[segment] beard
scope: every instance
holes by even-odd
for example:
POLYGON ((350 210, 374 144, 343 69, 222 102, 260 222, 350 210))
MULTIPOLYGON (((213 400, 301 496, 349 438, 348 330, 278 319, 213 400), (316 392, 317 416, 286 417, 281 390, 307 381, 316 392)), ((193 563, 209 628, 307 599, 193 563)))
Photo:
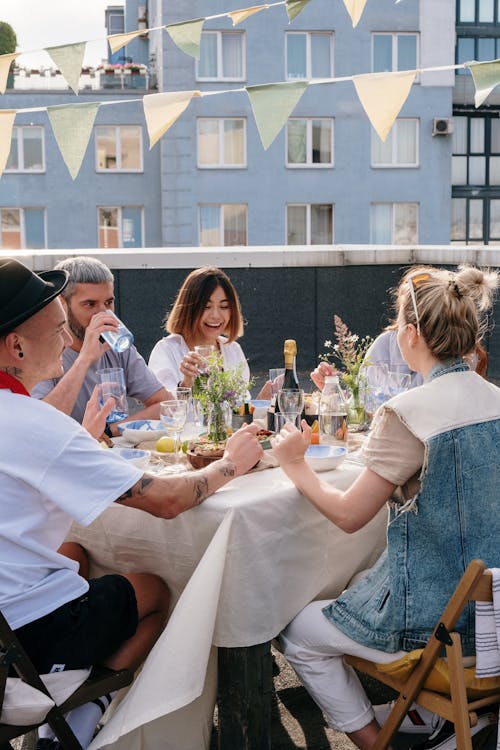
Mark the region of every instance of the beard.
POLYGON ((79 323, 72 313, 71 306, 69 303, 67 306, 67 323, 72 335, 80 341, 84 341, 85 331, 86 329, 82 326, 79 323))

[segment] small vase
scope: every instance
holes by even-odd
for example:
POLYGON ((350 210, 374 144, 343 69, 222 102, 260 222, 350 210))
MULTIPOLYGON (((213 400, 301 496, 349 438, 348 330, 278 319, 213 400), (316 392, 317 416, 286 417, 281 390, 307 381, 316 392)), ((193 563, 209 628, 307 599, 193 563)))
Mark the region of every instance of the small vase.
POLYGON ((227 419, 228 405, 225 403, 214 403, 209 405, 208 418, 208 440, 216 443, 224 441, 227 437, 227 419))
POLYGON ((368 429, 369 421, 365 405, 364 393, 364 389, 359 388, 352 391, 348 403, 348 420, 349 430, 352 432, 358 432, 368 429))

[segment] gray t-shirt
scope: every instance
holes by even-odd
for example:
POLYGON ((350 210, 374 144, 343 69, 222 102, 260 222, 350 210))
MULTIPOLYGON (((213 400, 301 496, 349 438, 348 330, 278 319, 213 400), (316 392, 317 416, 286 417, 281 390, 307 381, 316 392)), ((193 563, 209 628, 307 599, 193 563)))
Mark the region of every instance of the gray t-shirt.
MULTIPOLYGON (((127 396, 136 399, 140 402, 144 402, 163 386, 154 374, 147 366, 144 360, 135 347, 131 347, 120 354, 111 350, 107 352, 89 368, 74 406, 71 416, 81 424, 87 403, 97 382, 97 371, 102 369, 120 367, 124 370, 127 392, 127 396)), ((50 379, 37 384, 31 393, 34 398, 42 399, 50 393, 57 384, 60 379, 50 379)), ((78 356, 78 352, 68 347, 63 353, 63 364, 64 372, 68 371, 78 356)))

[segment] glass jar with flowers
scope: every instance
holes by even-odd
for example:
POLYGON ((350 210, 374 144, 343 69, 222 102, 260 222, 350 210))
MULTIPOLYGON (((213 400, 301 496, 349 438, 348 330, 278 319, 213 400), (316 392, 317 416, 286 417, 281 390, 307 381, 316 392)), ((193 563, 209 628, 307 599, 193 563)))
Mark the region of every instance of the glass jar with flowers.
POLYGON ((208 441, 217 443, 227 439, 227 423, 231 416, 231 410, 235 405, 244 401, 250 385, 243 376, 243 363, 232 369, 225 371, 223 365, 223 356, 217 352, 212 352, 207 359, 206 381, 203 386, 193 395, 198 401, 207 420, 208 430, 208 441))
POLYGON ((336 362, 341 366, 340 378, 342 384, 348 392, 348 421, 352 429, 363 430, 368 422, 365 407, 365 399, 367 392, 366 365, 369 363, 365 355, 373 340, 370 336, 366 336, 361 339, 351 331, 338 315, 334 315, 334 332, 336 344, 329 340, 325 341, 324 346, 330 350, 319 356, 321 360, 332 364, 336 362))

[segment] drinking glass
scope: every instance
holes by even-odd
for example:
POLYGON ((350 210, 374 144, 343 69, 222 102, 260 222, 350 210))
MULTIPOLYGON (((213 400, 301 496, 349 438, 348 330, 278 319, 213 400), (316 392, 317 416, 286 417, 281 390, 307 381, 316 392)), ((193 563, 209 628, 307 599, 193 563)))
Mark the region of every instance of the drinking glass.
POLYGON ((97 371, 98 383, 98 395, 100 408, 102 407, 108 398, 112 397, 115 402, 113 409, 106 419, 107 423, 111 423, 123 420, 128 416, 128 412, 127 395, 125 377, 123 368, 108 368, 97 371))
POLYGON ((294 415, 294 419, 297 420, 297 418, 302 412, 304 404, 304 391, 301 389, 282 389, 278 391, 278 403, 280 412, 289 415, 294 415))
POLYGON ((186 401, 187 405, 187 416, 186 418, 187 422, 195 422, 194 413, 194 407, 192 395, 192 389, 188 387, 182 387, 180 386, 176 388, 176 399, 182 401, 186 401))
POLYGON ((187 401, 177 399, 160 402, 160 418, 164 427, 166 432, 174 437, 174 463, 170 468, 170 472, 174 473, 184 471, 184 467, 179 463, 179 451, 180 435, 185 425, 187 416, 187 401))
POLYGON ((194 351, 203 359, 203 363, 197 366, 200 374, 206 374, 208 365, 208 358, 214 350, 214 345, 198 345, 194 347, 194 351))

